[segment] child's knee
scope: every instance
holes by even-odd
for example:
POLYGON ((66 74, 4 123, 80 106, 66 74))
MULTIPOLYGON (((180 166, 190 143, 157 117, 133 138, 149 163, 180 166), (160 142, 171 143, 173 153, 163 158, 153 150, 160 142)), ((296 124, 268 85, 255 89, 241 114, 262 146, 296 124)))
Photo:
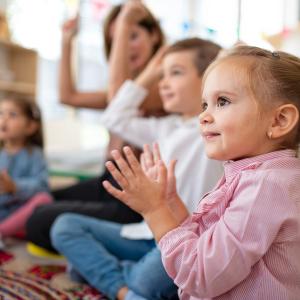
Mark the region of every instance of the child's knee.
POLYGON ((76 222, 74 219, 74 214, 70 213, 65 213, 57 217, 51 228, 50 233, 51 241, 53 245, 55 248, 59 248, 59 246, 65 239, 69 239, 72 234, 74 234, 74 231, 77 226, 76 222))

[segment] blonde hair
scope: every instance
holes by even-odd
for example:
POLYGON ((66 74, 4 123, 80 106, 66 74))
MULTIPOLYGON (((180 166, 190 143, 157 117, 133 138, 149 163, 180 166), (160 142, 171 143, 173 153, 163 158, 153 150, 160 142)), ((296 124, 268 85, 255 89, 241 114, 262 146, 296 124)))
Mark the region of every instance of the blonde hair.
MULTIPOLYGON (((242 68, 245 72, 249 88, 251 92, 259 102, 258 104, 262 109, 266 109, 271 106, 277 104, 294 104, 300 115, 300 58, 282 51, 273 52, 257 47, 243 45, 234 47, 226 51, 214 62, 209 66, 204 75, 204 80, 213 68, 222 62, 233 59, 238 59, 243 62, 242 68)), ((288 147, 296 149, 298 147, 300 140, 300 123, 299 120, 295 130, 296 132, 294 140, 288 143, 288 147)))

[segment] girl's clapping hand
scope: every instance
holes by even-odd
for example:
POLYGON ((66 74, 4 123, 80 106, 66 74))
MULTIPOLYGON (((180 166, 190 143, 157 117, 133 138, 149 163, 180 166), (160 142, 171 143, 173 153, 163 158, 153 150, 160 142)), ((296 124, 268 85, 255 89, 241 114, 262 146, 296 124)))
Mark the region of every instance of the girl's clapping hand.
POLYGON ((126 160, 123 158, 119 151, 112 151, 112 155, 118 168, 111 162, 107 162, 106 165, 109 171, 120 186, 122 190, 120 190, 112 186, 108 181, 104 181, 103 185, 107 191, 133 209, 144 216, 167 205, 166 197, 168 189, 168 172, 163 162, 161 161, 158 146, 155 147, 154 155, 150 154, 150 149, 145 146, 146 151, 142 163, 143 169, 140 164, 129 147, 124 147, 124 152, 126 160))
MULTIPOLYGON (((158 144, 154 142, 153 147, 153 152, 148 144, 144 145, 143 150, 144 150, 141 156, 141 166, 145 174, 150 178, 154 180, 158 180, 159 166, 162 161, 158 144)), ((167 173, 167 186, 166 191, 165 198, 169 206, 172 206, 173 201, 178 200, 179 197, 177 193, 176 186, 175 168, 177 161, 172 159, 168 168, 167 173)))

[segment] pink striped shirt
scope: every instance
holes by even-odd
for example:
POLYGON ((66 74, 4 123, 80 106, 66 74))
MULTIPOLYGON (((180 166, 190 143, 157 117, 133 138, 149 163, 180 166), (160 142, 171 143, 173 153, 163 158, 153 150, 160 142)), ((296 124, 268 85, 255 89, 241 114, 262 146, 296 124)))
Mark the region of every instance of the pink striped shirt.
POLYGON ((168 233, 160 240, 159 245, 161 249, 163 262, 168 273, 180 288, 180 299, 265 300, 275 300, 300 299, 300 159, 296 158, 296 153, 291 150, 282 150, 225 164, 225 174, 215 189, 201 201, 196 212, 185 221, 182 225, 168 233))

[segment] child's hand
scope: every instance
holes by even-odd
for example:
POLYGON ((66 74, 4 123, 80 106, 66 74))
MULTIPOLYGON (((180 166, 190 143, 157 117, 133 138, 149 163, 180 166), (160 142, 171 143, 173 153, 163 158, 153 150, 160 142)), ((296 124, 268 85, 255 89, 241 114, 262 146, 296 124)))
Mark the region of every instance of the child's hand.
POLYGON ((124 4, 118 17, 118 22, 122 23, 123 22, 124 22, 131 25, 136 24, 140 21, 146 17, 147 17, 148 13, 146 9, 140 0, 130 0, 125 3, 124 4))
POLYGON ((107 168, 122 189, 122 191, 112 186, 108 181, 104 181, 103 185, 107 191, 115 197, 119 199, 127 205, 144 216, 153 212, 167 205, 166 199, 165 199, 167 188, 167 170, 161 161, 157 162, 157 167, 158 169, 157 174, 152 175, 148 167, 148 173, 149 177, 145 174, 138 161, 129 147, 124 147, 124 151, 127 162, 117 150, 113 151, 112 155, 119 169, 116 168, 112 162, 106 163, 107 168))
MULTIPOLYGON (((168 168, 167 173, 167 185, 165 197, 168 206, 173 215, 180 223, 187 217, 189 213, 186 208, 185 205, 180 198, 177 192, 176 185, 175 168, 177 161, 172 159, 168 168)), ((158 180, 160 163, 161 164, 162 162, 159 147, 157 143, 154 143, 153 148, 153 153, 151 150, 149 145, 144 145, 144 151, 141 156, 141 163, 142 169, 147 176, 149 178, 153 180, 158 180)))
POLYGON ((158 177, 158 170, 159 166, 158 165, 160 160, 161 160, 159 148, 157 143, 153 145, 153 154, 152 152, 149 145, 147 144, 144 145, 143 150, 144 150, 140 157, 141 168, 147 176, 149 178, 155 181, 158 177))
MULTIPOLYGON (((141 165, 142 169, 147 176, 149 178, 157 182, 159 173, 160 165, 162 162, 158 143, 153 143, 153 153, 148 144, 144 145, 144 151, 141 156, 141 165)), ((173 201, 178 199, 178 196, 176 188, 176 181, 175 172, 176 160, 171 160, 167 173, 167 186, 166 193, 165 197, 169 205, 171 206, 173 201)))
POLYGON ((162 63, 163 57, 167 49, 167 46, 162 46, 156 53, 149 62, 146 67, 138 77, 136 80, 136 83, 146 88, 150 88, 153 83, 158 81, 162 73, 162 63))
POLYGON ((62 36, 64 41, 71 41, 77 33, 78 29, 79 15, 76 15, 75 17, 64 22, 63 26, 62 27, 62 36))
POLYGON ((6 170, 2 170, 0 174, 0 194, 10 193, 14 194, 16 191, 16 186, 14 182, 7 172, 6 170))

